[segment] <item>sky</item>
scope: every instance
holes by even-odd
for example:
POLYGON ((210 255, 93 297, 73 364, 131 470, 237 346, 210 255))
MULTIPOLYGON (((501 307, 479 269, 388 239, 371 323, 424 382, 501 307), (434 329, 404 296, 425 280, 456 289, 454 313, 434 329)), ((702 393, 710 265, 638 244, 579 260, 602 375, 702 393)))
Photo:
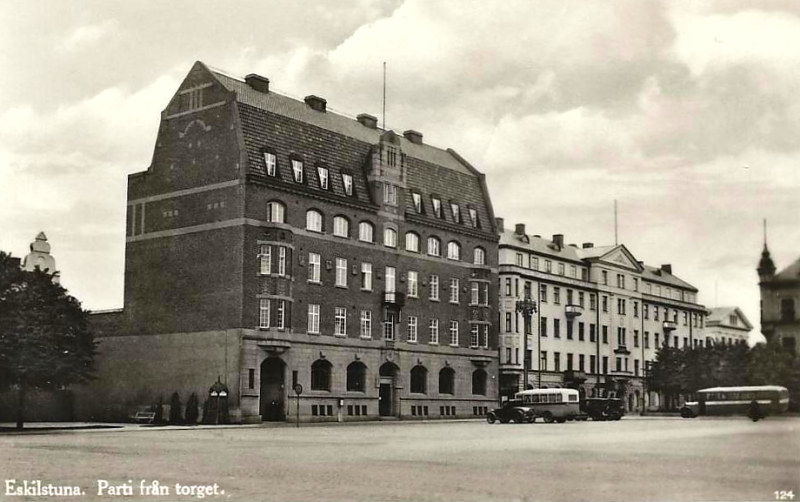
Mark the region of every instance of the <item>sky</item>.
POLYGON ((254 72, 268 77, 274 90, 299 98, 311 93, 326 98, 330 109, 353 116, 366 112, 381 118, 383 66, 386 62, 386 125, 398 131, 422 131, 426 143, 456 150, 486 175, 496 215, 510 225, 525 223, 529 234, 565 234, 566 243, 614 244, 614 200, 618 201, 618 238, 637 258, 653 266, 670 262, 676 275, 700 289, 699 300, 708 307, 737 305, 758 329, 759 301, 756 268, 763 245, 762 220, 768 220, 768 244, 779 270, 800 257, 800 3, 793 0, 660 2, 656 1, 500 1, 362 0, 329 2, 301 0, 192 1, 79 1, 7 0, 0 5, 0 249, 22 258, 39 230, 46 232, 65 286, 89 309, 122 308, 126 178, 150 164, 161 112, 196 59, 238 77, 254 72))

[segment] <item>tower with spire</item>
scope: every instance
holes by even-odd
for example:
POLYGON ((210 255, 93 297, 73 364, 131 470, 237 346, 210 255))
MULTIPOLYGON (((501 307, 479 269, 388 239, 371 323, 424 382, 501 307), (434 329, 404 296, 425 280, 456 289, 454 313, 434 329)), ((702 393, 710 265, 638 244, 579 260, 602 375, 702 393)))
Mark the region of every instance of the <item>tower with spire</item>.
POLYGON ((764 225, 764 246, 757 268, 761 300, 761 330, 768 343, 778 343, 783 347, 797 354, 797 342, 800 337, 800 265, 800 259, 778 272, 768 249, 766 231, 766 219, 764 225))

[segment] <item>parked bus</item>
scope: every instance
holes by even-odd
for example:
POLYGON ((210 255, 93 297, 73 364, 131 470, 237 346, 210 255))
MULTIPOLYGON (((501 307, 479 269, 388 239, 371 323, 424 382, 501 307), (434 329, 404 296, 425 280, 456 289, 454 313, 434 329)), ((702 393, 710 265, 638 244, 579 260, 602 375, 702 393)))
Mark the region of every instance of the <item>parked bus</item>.
POLYGON ((717 387, 704 389, 697 391, 697 401, 686 402, 680 411, 683 418, 691 418, 704 415, 716 415, 747 414, 753 401, 757 402, 763 415, 777 414, 787 411, 789 403, 789 394, 787 388, 779 386, 742 386, 740 387, 717 387))
POLYGON ((578 390, 557 388, 555 389, 538 389, 519 392, 515 395, 517 399, 522 400, 524 405, 532 407, 534 412, 534 416, 543 418, 544 422, 551 423, 555 421, 562 423, 566 421, 575 419, 580 414, 579 403, 579 395, 578 390))

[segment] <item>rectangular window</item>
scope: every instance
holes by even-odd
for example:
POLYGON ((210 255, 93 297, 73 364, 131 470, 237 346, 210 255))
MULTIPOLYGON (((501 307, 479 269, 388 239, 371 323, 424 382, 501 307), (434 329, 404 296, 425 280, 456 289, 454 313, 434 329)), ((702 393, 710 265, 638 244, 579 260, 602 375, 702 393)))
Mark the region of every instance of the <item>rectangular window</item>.
POLYGON ((415 271, 408 271, 408 296, 414 298, 418 298, 418 273, 415 271))
POLYGON ((573 301, 574 297, 573 290, 569 289, 567 289, 567 300, 566 304, 569 305, 574 305, 573 301))
POLYGON ((372 320, 371 311, 366 310, 362 310, 360 318, 360 337, 367 339, 372 338, 372 320))
POLYGON ((438 319, 431 319, 429 323, 429 344, 439 344, 439 323, 438 319))
POLYGON ((553 336, 556 338, 560 338, 560 319, 554 319, 553 322, 554 326, 554 330, 553 336))
POLYGON ((489 302, 489 284, 484 283, 482 289, 483 293, 482 295, 483 301, 481 302, 483 306, 488 306, 489 302))
POLYGON ((636 301, 634 301, 633 304, 633 316, 637 318, 639 317, 639 303, 636 301))
POLYGON ((608 326, 603 325, 601 328, 602 343, 607 344, 608 342, 608 326))
POLYGON ((274 177, 276 174, 276 165, 277 167, 276 156, 272 153, 268 152, 264 152, 265 165, 266 169, 266 175, 274 177))
POLYGON ((480 343, 479 325, 473 324, 471 328, 470 347, 479 347, 480 343))
POLYGON ((303 183, 303 165, 302 161, 296 160, 294 159, 291 161, 292 165, 294 181, 297 183, 303 183))
POLYGON ((568 371, 572 371, 573 369, 573 354, 571 353, 567 353, 566 356, 566 370, 568 371))
POLYGON ((659 335, 658 333, 654 333, 654 348, 656 348, 656 350, 659 346, 659 335))
POLYGON ((483 325, 482 327, 483 341, 483 348, 489 349, 489 326, 487 325, 483 325))
POLYGON ((561 370, 561 360, 560 356, 561 356, 560 352, 554 352, 554 371, 556 372, 560 372, 561 370))
POLYGON ((601 272, 602 284, 604 285, 608 285, 608 272, 604 270, 602 271, 601 272))
POLYGON ((387 266, 385 269, 385 292, 395 292, 396 282, 395 283, 396 273, 396 268, 387 266))
POLYGON ((345 193, 345 194, 349 196, 353 194, 353 179, 352 175, 342 173, 342 181, 345 193))
POLYGON ((248 388, 250 389, 254 389, 255 385, 255 369, 250 368, 252 369, 248 369, 248 388))
POLYGON ((590 363, 589 372, 593 374, 596 372, 596 356, 594 355, 590 355, 590 363))
POLYGON ((505 283, 505 296, 511 296, 512 294, 512 279, 510 278, 506 278, 505 283))
POLYGON ((477 210, 474 208, 469 208, 469 213, 471 225, 472 227, 477 228, 478 226, 478 219, 477 210))
POLYGON ((313 334, 319 334, 320 310, 320 304, 308 304, 308 325, 307 332, 313 334))
POLYGON ((547 337, 547 327, 548 321, 547 317, 541 317, 540 322, 540 332, 542 337, 547 337))
POLYGON ((346 336, 346 308, 340 307, 335 307, 335 325, 334 334, 338 336, 346 336))
POLYGON ((580 307, 584 307, 585 303, 585 296, 584 292, 579 292, 578 295, 578 304, 580 307))
POLYGON ((361 289, 367 291, 372 291, 372 264, 367 262, 362 262, 361 267, 361 289))
POLYGON ((451 202, 450 204, 451 208, 451 212, 453 217, 453 221, 456 223, 461 223, 461 219, 460 208, 458 204, 456 203, 451 202))
POLYGON ((569 320, 566 324, 567 332, 567 339, 572 341, 573 337, 573 329, 574 323, 570 321, 569 320))
POLYGON ((634 376, 639 376, 639 361, 640 360, 636 359, 634 361, 634 376))
POLYGON ((438 275, 430 275, 430 300, 439 301, 439 279, 438 275))
POLYGON ((562 275, 563 276, 565 272, 565 265, 562 263, 558 263, 558 275, 562 275))
POLYGON ((535 257, 531 255, 530 258, 530 267, 534 270, 539 270, 539 261, 538 257, 535 257))
POLYGON ((506 362, 507 364, 511 364, 512 362, 512 358, 511 360, 512 354, 512 349, 510 348, 506 348, 506 362))
POLYGON ((387 313, 384 322, 384 339, 386 340, 393 341, 395 338, 395 317, 393 313, 387 313))
POLYGON ((583 372, 585 371, 585 355, 581 354, 579 355, 578 364, 578 371, 583 372))
POLYGON ((589 298, 590 300, 590 310, 595 311, 597 307, 596 306, 596 298, 595 294, 590 294, 589 298))
POLYGON ((639 347, 639 332, 638 330, 634 330, 634 347, 639 347))
POLYGON ((441 204, 441 200, 438 198, 432 197, 432 204, 433 210, 435 217, 440 218, 442 217, 441 204))
POLYGON ((459 279, 454 278, 450 280, 450 303, 459 303, 459 279))
POLYGON ((585 326, 584 322, 579 322, 578 327, 578 340, 581 341, 585 341, 585 337, 584 330, 585 326))
POLYGON ((320 283, 321 261, 321 256, 316 253, 309 253, 309 269, 308 281, 313 282, 320 283))
POLYGON ((575 278, 577 278, 577 267, 574 265, 570 265, 570 277, 575 278))
POLYGON ((259 328, 270 328, 270 303, 269 299, 260 299, 259 304, 259 328))
POLYGON ((638 278, 633 277, 633 290, 637 292, 639 291, 639 282, 638 278))
POLYGON ((416 213, 421 214, 423 213, 422 209, 421 194, 417 192, 412 192, 412 199, 413 203, 416 213))
POLYGON ((542 372, 543 371, 547 371, 547 351, 541 351, 541 359, 540 364, 542 372))
POLYGON ((650 335, 648 331, 645 331, 644 334, 644 348, 648 349, 649 347, 650 349, 650 335))
POLYGON ((550 273, 552 272, 552 264, 551 260, 545 260, 545 272, 550 273))
POLYGON ((322 189, 327 190, 329 186, 329 172, 327 168, 321 167, 317 168, 320 187, 322 189))
POLYGON ((515 259, 517 260, 515 262, 516 266, 521 267, 523 266, 523 260, 524 258, 522 253, 516 253, 515 259))
POLYGON ((618 336, 617 345, 623 347, 627 345, 626 342, 626 329, 623 327, 619 327, 617 328, 618 336))
POLYGON ((260 274, 265 275, 271 273, 271 247, 268 245, 260 245, 260 251, 258 256, 259 260, 259 268, 260 274))
POLYGON ((553 291, 554 304, 559 305, 560 303, 560 287, 555 287, 554 286, 553 291))
POLYGON ((287 247, 281 246, 279 247, 278 274, 280 276, 286 276, 286 258, 287 260, 286 251, 287 247))
POLYGON ((480 304, 480 290, 478 282, 471 282, 471 297, 470 301, 471 305, 476 305, 480 304))
POLYGON ((512 313, 510 312, 506 312, 505 315, 505 332, 509 333, 513 331, 512 324, 512 313))
POLYGON ((602 369, 603 374, 607 374, 608 372, 608 358, 607 356, 603 356, 602 361, 603 368, 602 369))
POLYGON ((285 327, 286 304, 286 300, 278 300, 277 324, 277 329, 284 329, 285 327))
POLYGON ((596 328, 595 324, 590 324, 589 327, 589 341, 591 342, 595 342, 596 340, 596 328))
POLYGON ((543 303, 547 303, 548 301, 548 289, 546 284, 541 284, 540 287, 540 302, 543 303))
POLYGON ((645 320, 648 320, 649 318, 649 307, 647 304, 643 304, 642 306, 643 316, 645 320))
POLYGON ((385 204, 392 205, 397 205, 397 187, 394 185, 388 183, 384 183, 383 187, 384 187, 383 193, 384 197, 383 198, 385 204))
POLYGON ((458 321, 452 320, 450 322, 450 346, 458 346, 459 342, 458 321))
POLYGON ((336 264, 335 285, 341 287, 347 287, 347 260, 343 258, 336 258, 335 262, 336 264))
POLYGON ((608 297, 604 295, 602 297, 602 311, 604 312, 608 312, 608 297))
POLYGON ((408 316, 407 335, 407 341, 410 343, 417 343, 418 339, 418 318, 415 316, 408 316))

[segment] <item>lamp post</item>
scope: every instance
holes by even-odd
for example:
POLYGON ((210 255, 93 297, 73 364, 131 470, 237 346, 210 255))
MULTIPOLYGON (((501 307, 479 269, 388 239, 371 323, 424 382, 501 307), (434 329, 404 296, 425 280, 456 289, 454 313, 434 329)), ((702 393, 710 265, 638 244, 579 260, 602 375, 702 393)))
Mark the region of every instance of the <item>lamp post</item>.
POLYGON ((532 314, 536 312, 537 308, 536 302, 530 297, 530 293, 526 292, 525 299, 516 301, 516 312, 523 314, 524 322, 523 361, 523 390, 527 390, 528 384, 528 378, 530 362, 528 355, 528 337, 531 327, 531 320, 532 314))

